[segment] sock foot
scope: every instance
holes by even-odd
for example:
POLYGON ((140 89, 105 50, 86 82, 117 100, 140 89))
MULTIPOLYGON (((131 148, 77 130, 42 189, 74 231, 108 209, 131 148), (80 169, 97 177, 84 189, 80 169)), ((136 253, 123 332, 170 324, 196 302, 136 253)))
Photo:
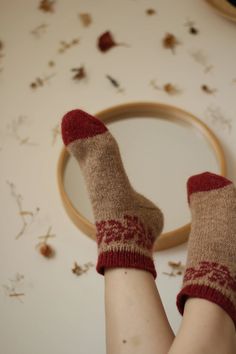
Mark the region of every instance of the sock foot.
POLYGON ((232 319, 236 325, 236 189, 232 182, 221 176, 207 172, 191 177, 188 181, 187 185, 188 193, 188 198, 192 216, 192 223, 188 246, 188 253, 186 269, 184 276, 182 289, 177 297, 177 306, 181 314, 183 314, 185 303, 189 297, 196 297, 203 298, 215 303, 225 310, 232 319))
POLYGON ((97 271, 103 275, 106 268, 117 267, 130 267, 139 269, 143 269, 150 272, 156 277, 156 272, 152 257, 152 251, 155 240, 161 233, 163 226, 163 216, 159 208, 146 198, 135 191, 131 185, 124 168, 117 143, 103 122, 87 113, 80 110, 75 110, 67 113, 63 118, 62 123, 62 138, 69 152, 75 156, 80 166, 85 179, 96 222, 98 253, 97 271))

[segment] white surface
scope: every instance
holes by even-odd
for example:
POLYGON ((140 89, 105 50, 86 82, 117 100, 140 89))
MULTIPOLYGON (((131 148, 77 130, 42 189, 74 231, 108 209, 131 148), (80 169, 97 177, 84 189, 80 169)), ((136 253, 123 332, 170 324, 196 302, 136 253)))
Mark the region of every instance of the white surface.
MULTIPOLYGON (((229 175, 236 183, 235 154, 236 142, 235 127, 236 67, 235 25, 220 17, 203 1, 180 0, 175 8, 171 1, 114 0, 86 1, 57 1, 54 14, 44 14, 37 9, 38 1, 26 1, 0 0, 0 38, 5 44, 4 57, 0 59, 0 89, 1 93, 0 118, 1 142, 0 146, 1 172, 0 178, 1 208, 0 221, 1 227, 0 250, 0 285, 10 285, 9 280, 14 278, 16 273, 24 274, 24 280, 19 289, 25 293, 22 303, 13 297, 9 297, 1 286, 0 295, 0 352, 6 354, 41 354, 45 352, 55 354, 77 354, 105 353, 104 309, 103 304, 103 279, 96 274, 94 269, 78 278, 71 272, 74 260, 81 264, 91 261, 96 262, 96 245, 77 230, 66 215, 59 196, 56 179, 56 165, 62 145, 60 138, 53 144, 52 130, 60 121, 61 116, 68 110, 79 107, 93 113, 114 104, 141 100, 160 101, 179 106, 193 113, 208 124, 220 139, 225 149, 229 168, 229 175), (12 196, 6 181, 14 182, 17 192, 23 196, 22 206, 25 211, 34 211, 37 206, 41 210, 28 230, 19 240, 14 240, 22 225, 16 201, 12 196), (50 225, 56 237, 50 241, 58 254, 54 260, 43 259, 35 249, 39 236, 46 233, 50 225), (96 37, 106 30, 110 30, 118 42, 127 42, 131 47, 117 47, 104 54, 96 49, 96 37), (183 90, 182 95, 170 96, 160 90, 154 90, 149 83, 154 78, 160 86, 168 82, 175 84, 183 90), (177 46, 175 55, 169 50, 163 49, 161 41, 166 32, 173 32, 182 43, 177 46), (19 116, 27 116, 18 133, 22 138, 29 138, 34 145, 20 144, 12 130, 12 122, 17 120, 19 116), (71 69, 84 64, 88 74, 88 80, 84 82, 73 82, 71 69), (59 40, 70 41, 78 36, 81 40, 80 44, 59 55, 59 40), (29 86, 35 79, 52 73, 57 74, 44 86, 32 91, 29 86), (203 66, 194 60, 191 53, 200 51, 205 55, 207 63, 214 66, 207 74, 203 66), (87 28, 83 28, 77 16, 78 12, 91 12, 94 24, 87 28), (126 92, 118 94, 105 77, 108 73, 120 82, 126 92), (48 24, 47 30, 38 40, 29 32, 42 23, 48 24), (190 35, 185 25, 187 19, 193 20, 199 30, 199 36, 190 35), (207 95, 199 89, 203 83, 219 90, 213 95, 207 95), (157 9, 157 15, 148 17, 144 11, 150 7, 157 9), (52 69, 48 67, 48 60, 54 60, 56 64, 52 69), (222 118, 211 116, 216 111, 222 114, 222 118)), ((175 307, 175 298, 181 284, 181 277, 169 278, 161 273, 168 270, 167 261, 186 261, 186 244, 178 248, 155 255, 158 273, 157 284, 172 327, 176 332, 181 319, 175 307)))

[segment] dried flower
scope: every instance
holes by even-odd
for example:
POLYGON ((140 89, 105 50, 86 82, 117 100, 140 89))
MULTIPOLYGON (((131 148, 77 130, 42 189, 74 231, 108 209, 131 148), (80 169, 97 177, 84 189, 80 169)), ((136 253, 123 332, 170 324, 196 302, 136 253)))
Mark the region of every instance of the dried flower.
POLYGON ((153 80, 150 81, 150 85, 155 89, 158 90, 162 90, 169 94, 170 95, 176 95, 181 93, 181 91, 176 85, 169 83, 167 83, 162 86, 158 86, 156 82, 157 81, 153 79, 153 80))
POLYGON ((48 62, 48 66, 50 67, 54 67, 55 66, 55 62, 51 60, 51 61, 48 62))
POLYGON ((85 273, 92 267, 93 267, 93 263, 89 262, 85 264, 82 266, 78 265, 77 262, 74 262, 74 267, 72 268, 72 272, 78 276, 79 276, 85 273))
POLYGON ((208 85, 204 84, 201 86, 202 91, 208 94, 213 94, 218 91, 216 90, 218 89, 212 88, 211 89, 208 85))
POLYGON ((55 0, 41 0, 39 4, 39 9, 44 12, 48 12, 53 13, 54 11, 55 0))
POLYGON ((162 41, 163 47, 167 49, 171 49, 174 54, 174 51, 177 45, 181 43, 179 41, 174 34, 168 33, 167 33, 163 39, 162 41))
POLYGON ((193 21, 189 21, 189 19, 185 24, 188 28, 189 29, 189 33, 195 35, 196 35, 200 32, 199 31, 195 26, 194 22, 193 21))
POLYGON ((80 80, 86 77, 87 76, 86 73, 85 69, 82 65, 81 67, 71 69, 71 71, 75 73, 73 77, 74 80, 80 80))
POLYGON ((112 47, 117 46, 117 44, 114 39, 111 33, 112 32, 107 31, 100 36, 99 35, 98 41, 98 45, 99 49, 103 52, 105 52, 112 48, 112 47))
POLYGON ((55 234, 51 234, 51 231, 52 227, 49 227, 48 231, 47 231, 46 235, 39 236, 38 238, 42 240, 37 244, 36 248, 39 249, 40 254, 44 256, 46 258, 50 258, 54 257, 55 253, 55 251, 52 247, 52 246, 47 243, 48 239, 56 236, 55 234))
POLYGON ((92 22, 92 18, 90 14, 88 13, 81 13, 80 12, 79 17, 84 27, 86 27, 90 26, 92 22))
POLYGON ((150 8, 146 10, 146 14, 148 15, 152 15, 156 14, 156 10, 151 8, 150 8))

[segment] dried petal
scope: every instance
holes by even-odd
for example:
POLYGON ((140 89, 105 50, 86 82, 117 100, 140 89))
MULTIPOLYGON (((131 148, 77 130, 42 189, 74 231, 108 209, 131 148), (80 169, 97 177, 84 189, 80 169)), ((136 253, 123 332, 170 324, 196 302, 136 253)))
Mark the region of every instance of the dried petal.
POLYGON ((180 44, 180 43, 176 37, 176 36, 170 33, 167 33, 163 39, 162 41, 163 47, 167 49, 171 49, 174 53, 174 50, 176 46, 176 45, 180 44))
POLYGON ((39 9, 45 12, 49 12, 53 13, 54 11, 55 0, 41 0, 39 5, 39 9))
POLYGON ((88 27, 92 22, 92 18, 90 14, 88 13, 81 13, 80 12, 79 17, 84 27, 88 27))
POLYGON ((76 73, 75 74, 73 77, 74 80, 80 80, 86 77, 86 75, 85 68, 82 66, 78 68, 74 68, 70 70, 76 73))
POLYGON ((156 14, 156 11, 154 9, 150 8, 146 10, 146 14, 148 15, 152 15, 156 14))
POLYGON ((99 36, 98 41, 98 47, 102 52, 106 52, 110 49, 115 46, 117 46, 117 44, 114 40, 112 35, 110 31, 106 31, 101 35, 99 36))

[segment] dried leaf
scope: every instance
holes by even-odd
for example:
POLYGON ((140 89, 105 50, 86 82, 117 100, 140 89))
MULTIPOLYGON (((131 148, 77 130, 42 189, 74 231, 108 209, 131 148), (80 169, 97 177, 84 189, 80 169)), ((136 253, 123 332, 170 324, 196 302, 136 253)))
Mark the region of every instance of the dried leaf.
POLYGON ((79 80, 84 79, 87 75, 84 67, 82 66, 80 67, 71 69, 71 71, 75 73, 73 77, 73 80, 79 80))
POLYGON ((212 88, 211 89, 208 85, 204 84, 201 86, 202 91, 208 94, 213 94, 218 91, 216 90, 218 89, 212 88))
POLYGON ((168 33, 167 33, 163 39, 162 41, 163 47, 167 49, 171 49, 174 54, 175 49, 178 44, 180 44, 179 40, 178 40, 174 34, 168 33))
POLYGON ((146 14, 152 16, 150 15, 155 15, 156 14, 156 10, 152 8, 150 8, 146 10, 146 14))
POLYGON ((90 14, 88 13, 81 13, 80 12, 79 17, 84 27, 86 27, 90 26, 92 22, 92 18, 90 14))
POLYGON ((55 9, 54 8, 55 4, 55 0, 41 0, 39 4, 39 9, 44 12, 48 12, 53 13, 55 9))

